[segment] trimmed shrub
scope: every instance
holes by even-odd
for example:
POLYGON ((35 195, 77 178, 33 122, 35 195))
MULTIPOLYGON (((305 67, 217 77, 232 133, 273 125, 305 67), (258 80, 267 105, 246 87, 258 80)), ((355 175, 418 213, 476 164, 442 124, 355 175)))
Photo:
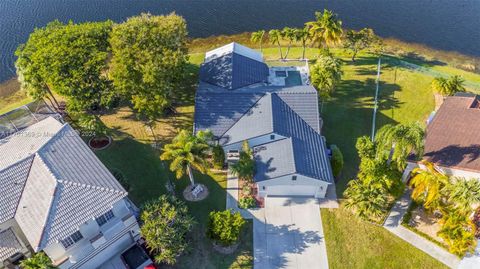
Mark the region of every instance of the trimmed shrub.
POLYGON ((209 216, 209 220, 207 232, 207 236, 211 239, 218 243, 222 245, 227 246, 231 245, 235 243, 239 240, 241 230, 245 223, 245 221, 242 217, 239 212, 234 213, 230 210, 226 210, 224 211, 214 211, 210 212, 209 216))
POLYGON ((335 145, 331 144, 330 148, 332 152, 332 157, 330 161, 331 162, 332 170, 334 177, 338 177, 339 176, 344 165, 343 155, 339 148, 335 145))
POLYGON ((251 208, 255 208, 256 206, 256 200, 252 197, 244 197, 239 200, 239 207, 245 209, 251 208))
POLYGON ((224 165, 225 159, 225 154, 223 149, 220 145, 216 145, 212 147, 213 163, 213 167, 216 169, 222 169, 224 165))

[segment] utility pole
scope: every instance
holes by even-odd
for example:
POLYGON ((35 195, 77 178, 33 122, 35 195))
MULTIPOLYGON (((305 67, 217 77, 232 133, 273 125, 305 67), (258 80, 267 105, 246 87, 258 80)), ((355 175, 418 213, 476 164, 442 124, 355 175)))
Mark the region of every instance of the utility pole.
POLYGON ((372 129, 371 138, 372 142, 374 141, 375 137, 375 131, 376 119, 376 115, 378 107, 378 97, 379 89, 380 75, 381 63, 381 59, 379 56, 377 69, 376 88, 374 106, 373 116, 372 125, 372 129))

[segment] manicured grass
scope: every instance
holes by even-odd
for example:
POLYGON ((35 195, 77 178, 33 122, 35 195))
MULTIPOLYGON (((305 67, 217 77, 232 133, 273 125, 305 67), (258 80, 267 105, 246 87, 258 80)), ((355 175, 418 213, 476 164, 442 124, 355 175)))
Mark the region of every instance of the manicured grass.
POLYGON ((371 269, 382 268, 415 268, 432 269, 449 268, 417 249, 401 239, 395 236, 382 227, 361 221, 342 208, 334 210, 322 209, 321 212, 327 247, 327 252, 330 268, 340 269, 344 268, 348 269, 353 268, 367 268, 371 269))
MULTIPOLYGON (((120 171, 126 179, 130 187, 129 196, 139 207, 145 202, 161 195, 167 193, 166 184, 171 179, 175 184, 177 197, 182 197, 182 192, 190 182, 187 178, 177 180, 168 169, 168 164, 160 160, 160 152, 152 147, 153 137, 151 130, 133 116, 132 111, 127 108, 121 108, 115 113, 101 117, 106 125, 111 128, 111 134, 115 141, 107 150, 95 151, 97 155, 108 168, 113 171, 120 171)), ((206 185, 209 190, 209 195, 205 200, 198 202, 186 202, 197 223, 191 235, 191 250, 186 254, 180 257, 177 265, 170 268, 251 268, 253 260, 252 251, 252 222, 248 222, 242 234, 242 240, 238 250, 230 255, 217 254, 212 248, 211 241, 205 236, 205 232, 209 213, 214 210, 224 210, 226 205, 226 173, 210 173, 206 175, 195 173, 196 182, 206 185)), ((164 118, 157 123, 154 130, 158 142, 162 144, 170 140, 180 127, 191 126, 193 110, 191 106, 177 108, 178 114, 164 118)))

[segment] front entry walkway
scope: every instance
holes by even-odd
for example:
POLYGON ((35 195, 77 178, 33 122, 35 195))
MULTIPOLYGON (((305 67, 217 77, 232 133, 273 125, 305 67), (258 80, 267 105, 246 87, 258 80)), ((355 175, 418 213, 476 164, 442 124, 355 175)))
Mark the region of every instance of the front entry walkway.
POLYGON ((383 226, 388 230, 417 248, 423 251, 451 268, 458 268, 460 260, 458 257, 430 241, 401 225, 401 221, 404 215, 407 211, 411 201, 410 194, 411 196, 411 191, 407 190, 404 194, 395 204, 385 222, 383 226))
POLYGON ((258 269, 281 268, 312 269, 324 269, 328 268, 328 263, 326 247, 318 202, 314 199, 302 198, 266 198, 265 207, 262 214, 254 213, 254 268, 258 269))

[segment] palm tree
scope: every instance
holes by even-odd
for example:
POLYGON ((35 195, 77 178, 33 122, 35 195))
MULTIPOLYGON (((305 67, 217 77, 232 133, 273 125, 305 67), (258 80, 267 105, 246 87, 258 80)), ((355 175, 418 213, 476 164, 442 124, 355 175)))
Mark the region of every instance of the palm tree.
POLYGON ((238 162, 230 166, 231 172, 236 176, 241 179, 251 182, 253 179, 254 174, 255 170, 255 161, 253 160, 252 151, 249 147, 247 141, 244 141, 242 146, 242 150, 240 153, 240 157, 238 162))
POLYGON ((295 29, 289 27, 285 27, 285 29, 284 27, 281 33, 282 37, 282 38, 288 41, 287 50, 284 56, 284 59, 287 59, 291 46, 296 37, 295 34, 295 29))
POLYGON ((269 31, 269 39, 272 44, 276 44, 278 47, 280 55, 280 59, 283 59, 283 54, 280 42, 282 35, 281 31, 276 29, 273 29, 269 31))
POLYGON ((442 77, 437 77, 432 81, 431 86, 434 92, 436 92, 444 96, 452 96, 456 94, 458 92, 465 92, 466 90, 464 86, 463 87, 464 82, 463 78, 457 75, 453 75, 455 76, 451 76, 448 80, 442 77))
POLYGON ((55 269, 58 267, 53 266, 51 259, 43 252, 38 252, 31 257, 22 261, 21 262, 21 268, 26 269, 55 269))
POLYGON ((260 49, 262 53, 263 51, 263 50, 262 46, 265 33, 265 30, 258 30, 260 31, 253 32, 251 35, 251 41, 254 43, 259 43, 260 45, 260 49))
POLYGON ((308 27, 310 35, 312 39, 313 44, 317 44, 320 49, 325 45, 328 49, 328 45, 332 45, 340 42, 343 31, 342 28, 342 22, 336 18, 338 16, 331 11, 324 9, 324 12, 315 12, 316 21, 308 22, 307 21, 306 26, 308 27))
POLYGON ((321 55, 317 60, 315 65, 312 66, 310 72, 312 85, 319 91, 322 100, 321 111, 323 110, 323 104, 325 99, 329 99, 332 95, 340 81, 343 74, 342 67, 342 62, 338 59, 329 54, 321 55))
POLYGON ((454 207, 468 215, 472 212, 473 208, 472 207, 480 202, 480 181, 475 179, 467 180, 464 178, 454 178, 452 184, 447 185, 445 189, 446 197, 448 197, 448 201, 452 203, 454 207))
POLYGON ((384 126, 379 130, 375 140, 378 149, 377 151, 378 157, 383 158, 387 156, 389 165, 392 160, 396 161, 399 170, 402 170, 406 164, 406 160, 409 154, 413 152, 419 157, 423 155, 423 141, 425 132, 421 126, 417 123, 408 123, 406 124, 401 124, 395 125, 389 124, 384 126))
POLYGON ((426 161, 422 161, 421 164, 426 168, 416 168, 412 171, 413 175, 414 175, 410 181, 410 185, 414 188, 411 196, 415 201, 419 201, 424 202, 424 207, 427 209, 435 209, 439 207, 441 200, 442 190, 448 183, 448 177, 441 173, 436 170, 433 163, 426 161))
POLYGON ((305 28, 299 28, 295 29, 295 40, 302 43, 302 59, 305 59, 306 44, 309 39, 310 39, 310 35, 307 27, 303 27, 305 28))
POLYGON ((388 196, 387 191, 382 184, 357 179, 350 181, 347 188, 344 193, 346 200, 344 204, 346 209, 353 211, 356 215, 365 220, 378 218, 383 215, 388 200, 388 196))
POLYGON ((190 179, 193 188, 195 185, 194 179, 192 171, 192 167, 197 170, 203 173, 206 173, 208 166, 207 158, 210 147, 209 142, 212 136, 211 132, 207 131, 199 131, 195 136, 184 129, 171 141, 173 142, 164 146, 162 155, 160 156, 162 160, 166 160, 171 161, 170 170, 176 174, 176 178, 179 179, 187 173, 190 179))

